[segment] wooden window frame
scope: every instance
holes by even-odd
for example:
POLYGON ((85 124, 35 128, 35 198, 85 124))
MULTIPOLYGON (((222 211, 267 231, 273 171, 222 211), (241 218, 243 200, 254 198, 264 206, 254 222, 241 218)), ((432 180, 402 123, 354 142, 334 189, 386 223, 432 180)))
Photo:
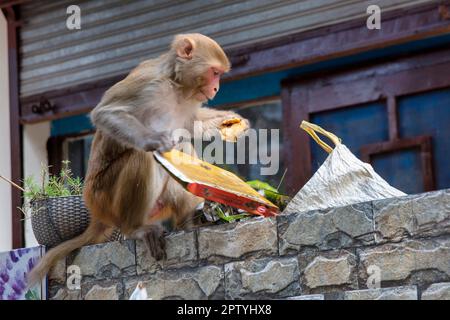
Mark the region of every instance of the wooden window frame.
POLYGON ((371 144, 362 146, 360 149, 361 155, 361 160, 368 163, 371 163, 371 158, 375 155, 411 149, 420 149, 420 155, 422 174, 424 191, 430 191, 435 190, 435 184, 433 160, 432 145, 432 136, 418 136, 418 137, 402 139, 397 139, 390 141, 371 144))
MULTIPOLYGON (((20 16, 18 10, 12 5, 20 2, 8 1, 0 6, 1 11, 5 16, 7 23, 8 46, 9 82, 10 123, 11 161, 11 180, 15 182, 19 185, 22 185, 23 174, 22 159, 22 131, 19 94, 19 45, 18 28, 20 25, 20 16)), ((25 242, 23 222, 22 220, 23 214, 20 210, 23 204, 21 191, 16 188, 11 188, 11 198, 12 210, 11 214, 12 224, 12 248, 20 248, 24 246, 25 242)))
MULTIPOLYGON (((371 64, 329 74, 320 73, 301 79, 295 78, 282 81, 282 100, 284 115, 285 131, 284 158, 289 173, 286 178, 288 193, 294 194, 312 177, 310 138, 298 128, 302 120, 310 120, 311 114, 355 106, 366 103, 387 101, 387 108, 389 135, 389 139, 383 147, 396 150, 405 144, 414 145, 411 141, 399 140, 398 134, 397 101, 399 97, 450 87, 450 47, 441 50, 422 53, 414 56, 399 58, 393 61, 371 64)), ((431 146, 428 150, 426 141, 417 136, 416 142, 425 149, 422 156, 423 160, 422 165, 426 190, 433 190, 435 186, 433 170, 430 166, 431 158, 431 146)), ((374 150, 375 146, 366 146, 370 150, 374 150)))

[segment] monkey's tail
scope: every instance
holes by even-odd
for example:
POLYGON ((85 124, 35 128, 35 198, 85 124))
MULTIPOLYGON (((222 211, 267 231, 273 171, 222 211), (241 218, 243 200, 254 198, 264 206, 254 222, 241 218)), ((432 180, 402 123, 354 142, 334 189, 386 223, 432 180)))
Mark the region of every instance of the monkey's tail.
POLYGON ((81 247, 93 241, 99 237, 107 227, 103 223, 91 221, 87 229, 80 235, 72 239, 68 240, 49 250, 39 262, 31 271, 27 276, 28 288, 29 288, 41 280, 47 274, 51 267, 55 265, 57 261, 67 256, 71 252, 76 249, 81 247))

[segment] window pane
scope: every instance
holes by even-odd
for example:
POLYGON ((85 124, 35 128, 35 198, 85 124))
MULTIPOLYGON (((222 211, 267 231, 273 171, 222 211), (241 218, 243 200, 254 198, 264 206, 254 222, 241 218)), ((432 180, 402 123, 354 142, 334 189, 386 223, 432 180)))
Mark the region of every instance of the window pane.
MULTIPOLYGON (((284 167, 282 151, 283 132, 282 129, 282 110, 280 101, 273 102, 254 105, 235 110, 238 113, 250 121, 252 129, 257 129, 256 134, 256 140, 251 140, 246 137, 245 152, 245 164, 238 164, 237 157, 237 145, 232 146, 236 152, 231 156, 233 164, 218 165, 235 173, 244 180, 250 180, 257 179, 268 183, 275 187, 277 187, 284 172, 284 167), (257 155, 257 163, 251 163, 249 155, 257 155), (267 139, 265 136, 259 129, 267 129, 267 139), (271 131, 272 128, 277 131, 271 131)), ((283 190, 282 184, 279 190, 283 190)), ((225 143, 230 145, 231 143, 225 143)))
POLYGON ((450 188, 450 168, 449 164, 450 146, 450 87, 445 89, 437 90, 410 96, 401 97, 398 101, 399 132, 401 137, 412 138, 422 135, 430 135, 432 138, 432 147, 434 171, 437 189, 450 188))
MULTIPOLYGON (((316 113, 311 116, 311 122, 320 126, 326 130, 333 133, 342 139, 342 143, 348 147, 359 159, 361 146, 368 144, 385 141, 389 140, 388 131, 388 123, 385 102, 377 102, 375 103, 365 104, 346 108, 333 110, 320 113, 316 113)), ((312 158, 312 162, 313 174, 322 164, 328 154, 311 139, 310 139, 312 158)), ((325 137, 324 141, 329 142, 325 137)))
POLYGON ((86 173, 90 150, 91 142, 92 144, 93 135, 87 135, 81 137, 73 138, 69 138, 64 141, 63 148, 63 159, 70 160, 70 167, 75 178, 76 177, 80 177, 84 179, 86 173))
POLYGON ((424 191, 423 184, 423 178, 421 166, 420 148, 412 148, 414 149, 400 150, 394 152, 378 154, 372 156, 371 159, 374 170, 394 187, 406 193, 410 194, 419 193, 424 191))

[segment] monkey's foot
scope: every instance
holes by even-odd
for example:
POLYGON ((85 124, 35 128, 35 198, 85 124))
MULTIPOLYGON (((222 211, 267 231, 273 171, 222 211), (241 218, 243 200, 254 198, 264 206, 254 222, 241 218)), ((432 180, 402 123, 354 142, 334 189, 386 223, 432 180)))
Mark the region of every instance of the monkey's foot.
POLYGON ((143 237, 144 242, 148 250, 153 257, 158 261, 166 258, 166 243, 164 235, 164 230, 162 226, 156 225, 149 225, 143 237))

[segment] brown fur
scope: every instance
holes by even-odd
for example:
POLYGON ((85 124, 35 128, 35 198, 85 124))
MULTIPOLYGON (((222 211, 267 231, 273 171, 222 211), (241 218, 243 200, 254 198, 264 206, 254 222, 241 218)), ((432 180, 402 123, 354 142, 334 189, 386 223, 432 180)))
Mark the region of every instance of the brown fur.
POLYGON ((194 209, 202 200, 183 189, 155 160, 151 151, 171 149, 175 144, 171 139, 171 134, 174 129, 181 128, 192 129, 193 120, 201 120, 206 134, 217 128, 224 119, 241 117, 232 112, 201 108, 201 102, 197 98, 200 91, 211 93, 212 97, 218 89, 218 79, 210 80, 212 70, 218 70, 222 73, 230 70, 230 64, 224 52, 216 42, 200 34, 176 35, 170 51, 156 59, 145 61, 136 68, 123 80, 111 87, 91 114, 92 120, 97 129, 92 146, 84 192, 84 200, 92 215, 91 225, 83 234, 50 250, 30 275, 31 283, 43 277, 57 260, 64 257, 73 250, 87 244, 105 240, 104 234, 116 227, 127 237, 143 239, 151 252, 158 260, 165 256, 162 228, 157 225, 162 219, 171 218, 177 227, 190 226, 194 209))

